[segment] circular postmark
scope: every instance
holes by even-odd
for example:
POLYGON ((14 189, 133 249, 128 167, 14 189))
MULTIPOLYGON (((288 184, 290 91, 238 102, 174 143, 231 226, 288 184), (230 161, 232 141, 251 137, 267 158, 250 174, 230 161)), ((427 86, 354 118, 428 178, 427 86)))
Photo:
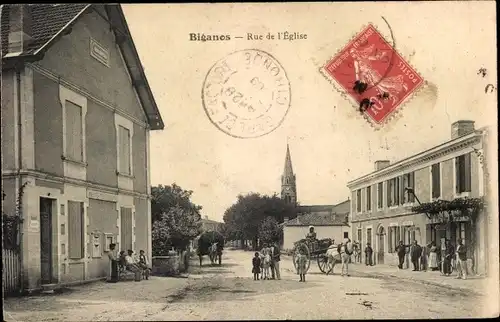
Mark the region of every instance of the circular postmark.
POLYGON ((211 122, 221 131, 236 138, 255 138, 268 134, 277 128, 283 121, 290 107, 291 97, 290 83, 283 67, 271 54, 253 48, 234 52, 215 63, 207 74, 202 89, 202 100, 204 109, 211 122))

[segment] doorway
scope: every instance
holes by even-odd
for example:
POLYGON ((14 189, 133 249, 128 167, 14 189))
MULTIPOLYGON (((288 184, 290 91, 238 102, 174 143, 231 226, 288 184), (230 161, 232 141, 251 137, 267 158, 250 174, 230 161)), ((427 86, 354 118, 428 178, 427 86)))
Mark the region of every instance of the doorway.
POLYGON ((40 248, 41 270, 41 284, 51 284, 53 281, 53 249, 52 212, 53 199, 45 198, 40 198, 40 248))
POLYGON ((384 264, 384 251, 385 253, 384 246, 384 242, 385 230, 383 226, 382 225, 379 229, 378 236, 379 237, 378 244, 378 249, 377 264, 384 264))

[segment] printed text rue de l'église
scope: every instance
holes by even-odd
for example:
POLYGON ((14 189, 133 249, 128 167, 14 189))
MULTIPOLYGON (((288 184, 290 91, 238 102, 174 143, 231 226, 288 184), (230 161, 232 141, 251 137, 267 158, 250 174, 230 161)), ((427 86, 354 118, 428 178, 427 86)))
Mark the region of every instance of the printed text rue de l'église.
POLYGON ((228 34, 215 34, 193 33, 189 33, 189 41, 207 42, 224 41, 229 41, 235 39, 240 39, 253 41, 264 40, 283 40, 288 41, 303 40, 307 40, 308 35, 303 33, 297 32, 290 32, 287 31, 274 33, 269 32, 266 34, 250 33, 246 33, 246 35, 233 36, 228 34))

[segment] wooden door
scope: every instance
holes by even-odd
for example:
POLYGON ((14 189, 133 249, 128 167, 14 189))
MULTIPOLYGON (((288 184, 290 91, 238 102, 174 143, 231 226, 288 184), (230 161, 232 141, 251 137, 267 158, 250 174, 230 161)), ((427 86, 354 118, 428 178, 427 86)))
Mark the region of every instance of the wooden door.
POLYGON ((52 204, 53 200, 46 198, 40 198, 40 247, 41 269, 41 280, 42 284, 52 284, 52 263, 52 246, 53 242, 52 235, 52 204))
POLYGON ((385 253, 384 244, 384 240, 385 232, 384 228, 381 228, 378 235, 379 239, 378 244, 378 264, 383 264, 384 262, 384 251, 385 253))
POLYGON ((130 208, 121 207, 120 213, 121 215, 121 246, 120 244, 121 250, 125 251, 130 250, 128 249, 133 250, 132 239, 132 209, 130 208))

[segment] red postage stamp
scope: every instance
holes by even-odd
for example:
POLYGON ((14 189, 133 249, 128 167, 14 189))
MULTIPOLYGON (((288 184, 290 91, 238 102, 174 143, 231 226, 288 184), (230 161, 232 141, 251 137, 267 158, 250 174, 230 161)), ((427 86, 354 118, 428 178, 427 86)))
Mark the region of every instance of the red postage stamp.
POLYGON ((325 76, 334 80, 347 95, 354 99, 362 113, 366 113, 376 124, 381 124, 403 104, 423 83, 423 79, 396 51, 370 23, 366 28, 353 39, 335 56, 327 62, 322 71, 325 76))

